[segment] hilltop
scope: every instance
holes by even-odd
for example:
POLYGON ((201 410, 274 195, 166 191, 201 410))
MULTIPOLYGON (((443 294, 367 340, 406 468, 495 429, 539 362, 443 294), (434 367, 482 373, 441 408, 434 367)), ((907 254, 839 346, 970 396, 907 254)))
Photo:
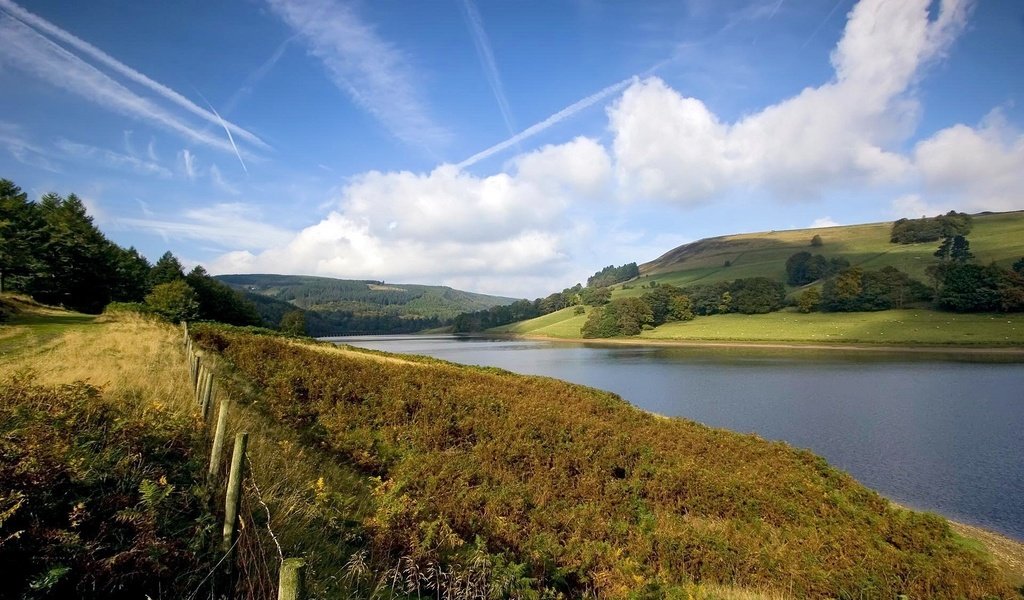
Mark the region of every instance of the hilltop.
POLYGON ((245 294, 246 298, 253 302, 266 322, 273 325, 279 322, 283 314, 296 308, 306 310, 307 330, 311 335, 322 336, 367 333, 406 333, 439 326, 462 313, 513 303, 515 299, 463 291, 444 286, 393 283, 373 280, 350 280, 321 277, 262 274, 242 275, 218 275, 216 279, 245 294))
MULTIPOLYGON (((741 278, 762 276, 784 282, 786 278, 786 260, 796 252, 807 251, 830 258, 841 257, 849 261, 851 266, 872 269, 893 266, 919 280, 927 279, 926 267, 935 261, 934 253, 939 242, 926 242, 911 244, 890 243, 892 221, 868 224, 739 234, 703 239, 671 249, 656 259, 640 265, 640 282, 655 281, 682 286, 698 283, 713 283, 741 278), (821 246, 812 246, 811 241, 816 235, 821 237, 821 246)), ((971 250, 980 264, 994 263, 1006 268, 1024 255, 1024 211, 1000 213, 984 213, 973 215, 973 226, 968 237, 971 250)), ((619 287, 619 293, 630 292, 619 287)))

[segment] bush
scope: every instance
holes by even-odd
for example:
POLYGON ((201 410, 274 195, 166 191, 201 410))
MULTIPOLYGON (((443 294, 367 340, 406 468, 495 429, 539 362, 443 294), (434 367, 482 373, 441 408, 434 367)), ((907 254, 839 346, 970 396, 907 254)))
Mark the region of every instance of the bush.
POLYGON ((967 214, 950 211, 949 213, 932 218, 910 219, 901 219, 894 222, 891 231, 891 243, 905 244, 935 241, 945 237, 953 237, 957 235, 966 236, 972 228, 972 217, 967 214))
POLYGON ((195 320, 199 315, 199 303, 197 294, 185 281, 180 279, 167 283, 159 284, 154 287, 151 293, 146 296, 145 303, 153 312, 173 322, 189 321, 195 320))
POLYGON ((199 455, 201 427, 162 410, 145 418, 133 413, 122 403, 107 402, 97 389, 83 383, 44 388, 23 377, 0 386, 0 559, 5 575, 1 598, 102 598, 187 597, 213 561, 204 551, 212 544, 212 518, 207 514, 201 490, 193 483, 202 479, 201 465, 192 458, 199 455))

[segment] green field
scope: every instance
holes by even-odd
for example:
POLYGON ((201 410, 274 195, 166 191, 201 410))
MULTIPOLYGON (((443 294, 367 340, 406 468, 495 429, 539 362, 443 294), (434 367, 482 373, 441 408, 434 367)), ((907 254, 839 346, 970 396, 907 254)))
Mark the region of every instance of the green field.
POLYGON ((717 341, 773 341, 882 344, 1019 346, 1024 344, 1024 315, 959 314, 925 310, 891 310, 877 312, 804 314, 786 311, 760 315, 729 314, 698 318, 692 321, 669 323, 640 335, 640 339, 663 339, 717 341))
MULTIPOLYGON (((695 284, 712 283, 759 276, 786 281, 785 262, 793 253, 805 251, 830 257, 842 256, 852 265, 872 269, 893 266, 922 281, 927 281, 925 269, 936 261, 933 255, 939 242, 912 244, 894 244, 889 241, 892 222, 823 228, 765 232, 724 236, 702 240, 673 249, 653 261, 640 265, 641 277, 614 290, 613 297, 640 296, 645 291, 641 286, 653 280, 682 287, 695 284), (823 246, 811 248, 810 241, 815 234, 822 236, 823 246)), ((995 263, 1006 268, 1024 255, 1024 211, 974 215, 972 231, 967 237, 977 261, 982 264, 995 263)))
POLYGON ((43 306, 24 296, 4 293, 0 298, 0 314, 4 315, 4 319, 0 320, 0 359, 7 358, 17 353, 37 348, 51 340, 70 330, 94 324, 96 316, 55 309, 43 306))
MULTIPOLYGON (((817 313, 803 314, 790 310, 761 315, 730 314, 699 317, 692 321, 668 323, 630 339, 647 340, 827 343, 1005 346, 1024 346, 1024 316, 1015 314, 960 314, 921 309, 848 313, 817 313)), ((534 319, 489 330, 493 333, 504 333, 572 339, 581 339, 580 331, 586 316, 574 315, 572 307, 534 319)))
MULTIPOLYGON (((576 315, 572 306, 564 309, 533 319, 490 329, 489 332, 496 333, 524 334, 571 339, 580 337, 580 331, 586 319, 586 315, 576 315)), ((592 308, 585 307, 588 313, 592 308)))

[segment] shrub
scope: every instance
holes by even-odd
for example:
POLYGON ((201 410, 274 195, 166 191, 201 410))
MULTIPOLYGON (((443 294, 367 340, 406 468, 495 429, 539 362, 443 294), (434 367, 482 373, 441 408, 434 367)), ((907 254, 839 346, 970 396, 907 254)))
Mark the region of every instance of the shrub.
POLYGON ((211 523, 195 481, 201 480, 202 468, 191 458, 198 454, 200 428, 164 411, 145 419, 133 413, 122 403, 106 402, 97 389, 82 383, 45 388, 22 376, 0 387, 0 562, 6 575, 0 597, 44 597, 109 598, 183 597, 191 593, 211 562, 204 549, 210 546, 211 523))
POLYGON ((196 319, 199 314, 199 305, 197 293, 183 280, 178 279, 168 283, 159 284, 154 287, 151 293, 146 296, 145 303, 155 313, 173 322, 188 321, 196 319))

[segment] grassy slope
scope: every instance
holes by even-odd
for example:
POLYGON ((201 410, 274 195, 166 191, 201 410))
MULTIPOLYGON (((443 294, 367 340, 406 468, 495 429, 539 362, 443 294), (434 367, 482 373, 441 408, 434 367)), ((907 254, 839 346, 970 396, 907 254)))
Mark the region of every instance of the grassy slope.
POLYGON ((66 331, 89 326, 95 322, 96 316, 82 314, 44 306, 25 296, 13 294, 1 294, 0 299, 0 314, 4 315, 4 319, 0 320, 0 360, 27 349, 40 347, 66 331))
MULTIPOLYGON (((876 269, 892 265, 918 279, 926 280, 925 268, 935 260, 932 254, 938 246, 937 242, 903 245, 889 243, 891 223, 881 223, 814 229, 779 231, 732 235, 704 240, 678 247, 651 262, 641 265, 641 284, 650 279, 681 286, 697 283, 712 283, 746 277, 762 276, 785 281, 785 262, 792 254, 801 251, 844 257, 854 266, 876 269), (812 248, 809 242, 814 235, 821 235, 824 246, 812 248), (725 261, 731 261, 731 267, 724 267, 725 261)), ((975 216, 973 228, 968 237, 972 251, 980 263, 995 262, 1005 268, 1024 255, 1024 211, 975 216)), ((614 297, 642 295, 643 290, 636 284, 631 290, 616 289, 614 297)))
POLYGON ((463 367, 429 359, 405 360, 205 328, 195 331, 202 346, 216 349, 263 393, 262 402, 273 418, 305 430, 317 444, 380 478, 373 492, 378 511, 366 521, 375 555, 405 555, 414 569, 488 549, 492 567, 522 582, 524 573, 538 586, 561 587, 573 597, 586 589, 600 597, 662 597, 684 593, 693 582, 789 592, 799 597, 892 597, 903 591, 914 597, 1014 597, 1009 588, 1001 587, 965 541, 952 534, 943 519, 900 510, 808 452, 682 420, 660 418, 639 411, 613 395, 545 378, 520 376, 492 369, 463 367))
MULTIPOLYGON (((586 320, 586 313, 582 315, 576 315, 573 306, 537 318, 494 328, 488 331, 495 333, 501 333, 524 334, 571 339, 580 337, 580 331, 586 320)), ((585 307, 588 313, 591 308, 585 307)))

